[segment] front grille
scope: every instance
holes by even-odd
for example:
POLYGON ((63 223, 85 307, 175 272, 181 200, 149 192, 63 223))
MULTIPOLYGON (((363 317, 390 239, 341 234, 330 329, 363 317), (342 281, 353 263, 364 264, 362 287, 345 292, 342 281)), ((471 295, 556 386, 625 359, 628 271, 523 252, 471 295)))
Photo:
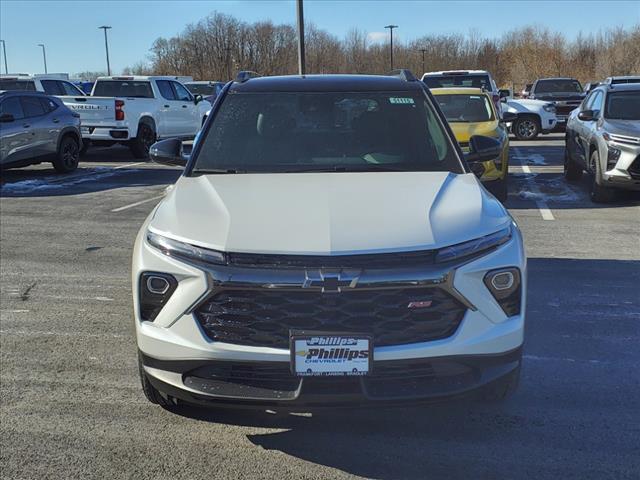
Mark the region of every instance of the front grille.
POLYGON ((571 113, 570 112, 577 108, 580 104, 580 102, 576 102, 575 104, 565 105, 557 105, 556 103, 556 114, 558 115, 567 116, 571 113))
POLYGON ((256 254, 242 253, 229 253, 227 257, 229 265, 263 268, 356 268, 362 269, 412 267, 419 265, 434 264, 436 250, 415 251, 374 254, 338 255, 329 256, 256 254))
POLYGON ((301 289, 297 290, 223 290, 215 294, 196 309, 195 314, 205 333, 214 341, 253 346, 262 346, 288 349, 289 345, 290 330, 313 330, 337 333, 360 333, 372 336, 375 346, 396 345, 429 341, 448 337, 456 331, 467 309, 441 288, 400 288, 402 289, 346 290, 341 293, 323 293, 301 289), (420 308, 408 308, 411 302, 429 302, 431 305, 420 308))
POLYGON ((633 179, 640 179, 640 155, 638 155, 629 167, 627 171, 633 179))

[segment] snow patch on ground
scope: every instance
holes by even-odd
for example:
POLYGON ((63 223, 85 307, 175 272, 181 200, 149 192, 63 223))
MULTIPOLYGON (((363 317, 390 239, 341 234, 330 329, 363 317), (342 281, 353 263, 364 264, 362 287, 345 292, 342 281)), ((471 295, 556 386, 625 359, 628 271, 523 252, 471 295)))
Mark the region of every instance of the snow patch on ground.
POLYGON ((101 180, 127 172, 136 171, 141 169, 123 169, 115 170, 111 168, 103 167, 96 167, 80 174, 66 178, 65 177, 51 176, 38 179, 32 179, 3 184, 0 188, 0 194, 25 194, 49 190, 56 191, 91 181, 101 180))

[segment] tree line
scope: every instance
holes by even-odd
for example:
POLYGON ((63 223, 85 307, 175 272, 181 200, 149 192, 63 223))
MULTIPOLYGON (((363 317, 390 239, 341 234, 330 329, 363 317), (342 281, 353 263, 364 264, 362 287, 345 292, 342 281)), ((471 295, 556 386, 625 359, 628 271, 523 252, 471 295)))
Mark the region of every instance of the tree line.
MULTIPOLYGON (((490 71, 500 86, 519 88, 539 77, 570 76, 585 82, 599 80, 611 75, 640 74, 640 24, 628 29, 614 28, 579 34, 574 40, 542 26, 528 26, 512 30, 497 38, 484 38, 477 32, 429 35, 402 43, 394 42, 394 68, 408 68, 419 75, 425 71, 457 69, 481 69, 490 71)), ((151 47, 148 59, 125 69, 124 74, 190 75, 199 80, 229 80, 240 70, 252 70, 264 75, 293 74, 297 73, 297 37, 295 25, 274 23, 270 21, 247 23, 229 15, 215 12, 197 23, 188 25, 180 35, 169 38, 158 38, 151 47)), ((350 30, 344 38, 339 38, 310 23, 305 26, 306 73, 387 73, 390 69, 388 42, 372 41, 366 31, 356 28, 350 30)))

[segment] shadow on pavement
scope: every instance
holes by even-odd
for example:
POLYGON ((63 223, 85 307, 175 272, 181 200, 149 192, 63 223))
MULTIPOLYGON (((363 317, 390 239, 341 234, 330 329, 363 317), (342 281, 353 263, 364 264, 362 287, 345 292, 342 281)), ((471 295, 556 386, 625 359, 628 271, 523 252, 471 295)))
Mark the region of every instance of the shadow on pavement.
POLYGON ((308 414, 269 413, 256 410, 205 409, 184 407, 174 412, 192 420, 251 428, 246 438, 255 446, 361 477, 380 479, 431 478, 629 478, 639 463, 634 458, 637 427, 628 421, 636 412, 629 402, 640 396, 640 382, 630 379, 629 372, 637 370, 640 354, 636 346, 639 337, 640 303, 636 288, 640 281, 640 261, 557 258, 529 258, 528 263, 527 333, 521 386, 515 395, 502 404, 481 403, 470 398, 453 402, 399 408, 326 410, 308 414))

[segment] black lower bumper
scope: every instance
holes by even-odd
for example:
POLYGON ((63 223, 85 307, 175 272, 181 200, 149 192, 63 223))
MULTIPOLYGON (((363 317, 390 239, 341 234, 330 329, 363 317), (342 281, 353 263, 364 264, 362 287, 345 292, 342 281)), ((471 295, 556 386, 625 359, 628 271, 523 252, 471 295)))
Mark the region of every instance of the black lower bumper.
POLYGON ((153 376, 148 377, 153 386, 163 394, 190 404, 205 406, 253 407, 286 409, 290 410, 329 407, 367 405, 391 405, 400 403, 435 402, 466 395, 509 376, 520 367, 522 356, 522 347, 500 354, 452 356, 408 360, 374 361, 372 373, 365 377, 325 377, 301 378, 293 376, 287 362, 273 362, 183 361, 162 361, 140 354, 144 366, 180 374, 184 388, 167 383, 153 376))

